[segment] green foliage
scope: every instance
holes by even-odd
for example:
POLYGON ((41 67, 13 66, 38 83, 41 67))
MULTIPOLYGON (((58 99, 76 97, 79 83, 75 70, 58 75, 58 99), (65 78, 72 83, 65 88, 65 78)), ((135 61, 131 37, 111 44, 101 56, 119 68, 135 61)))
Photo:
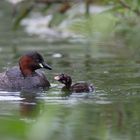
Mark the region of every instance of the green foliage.
POLYGON ((49 27, 55 27, 59 25, 63 20, 65 20, 66 17, 68 17, 64 14, 59 13, 55 13, 54 15, 53 13, 53 17, 49 24, 49 27))
POLYGON ((27 127, 27 126, 24 122, 19 120, 19 119, 13 117, 14 118, 7 119, 9 118, 2 118, 4 119, 0 118, 0 125, 1 123, 0 132, 0 139, 6 140, 10 140, 12 138, 16 139, 14 140, 25 139, 25 134, 27 127))
POLYGON ((96 39, 99 38, 105 38, 109 37, 114 30, 115 25, 117 20, 111 13, 100 13, 102 14, 98 14, 92 15, 88 17, 84 17, 80 19, 75 20, 71 26, 70 29, 71 29, 75 32, 82 35, 88 39, 89 41, 93 41, 95 37, 96 39))
POLYGON ((20 10, 16 17, 14 21, 13 29, 15 30, 19 27, 21 20, 22 20, 26 17, 28 16, 28 15, 32 10, 34 6, 34 3, 32 2, 26 2, 22 4, 20 8, 20 10))
POLYGON ((109 3, 111 3, 113 7, 117 7, 115 10, 115 12, 119 12, 117 11, 121 9, 121 12, 126 12, 130 11, 134 13, 139 16, 140 16, 140 1, 138 0, 116 0, 114 1, 108 0, 106 1, 107 5, 109 3))
MULTIPOLYGON (((105 11, 101 13, 96 14, 92 14, 89 12, 89 16, 81 15, 77 18, 77 16, 74 16, 72 20, 70 22, 72 23, 69 29, 80 35, 84 36, 87 41, 92 42, 110 38, 112 35, 112 33, 118 36, 119 34, 122 40, 126 40, 124 42, 129 46, 138 46, 139 42, 139 36, 140 29, 139 25, 140 7, 140 1, 138 0, 113 0, 115 1, 109 0, 105 0, 101 1, 93 1, 95 2, 89 4, 89 6, 91 6, 95 4, 101 4, 105 6, 107 5, 111 7, 108 11, 105 11)), ((57 27, 62 21, 67 20, 69 15, 60 13, 56 10, 58 5, 60 6, 63 2, 60 2, 60 4, 53 2, 54 3, 47 4, 43 6, 42 5, 42 10, 40 9, 36 9, 39 11, 43 13, 44 14, 52 14, 53 17, 49 24, 49 27, 57 27)), ((19 27, 21 20, 27 17, 35 8, 39 7, 37 3, 33 0, 29 0, 31 1, 26 1, 20 4, 20 7, 17 16, 15 17, 14 28, 15 30, 19 27)), ((72 0, 73 5, 75 5, 75 2, 74 4, 72 0)), ((89 7, 84 6, 88 9, 89 7)))

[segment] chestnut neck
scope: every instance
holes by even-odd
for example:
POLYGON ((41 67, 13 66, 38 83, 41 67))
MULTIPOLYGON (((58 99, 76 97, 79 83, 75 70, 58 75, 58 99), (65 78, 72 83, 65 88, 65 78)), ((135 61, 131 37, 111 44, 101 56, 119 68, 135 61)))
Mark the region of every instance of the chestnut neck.
POLYGON ((19 66, 22 73, 24 77, 31 76, 35 73, 35 72, 34 68, 33 70, 31 66, 32 62, 32 59, 26 56, 25 56, 21 58, 19 62, 19 66))
POLYGON ((23 68, 23 70, 20 66, 20 69, 24 77, 30 76, 34 76, 32 75, 36 72, 34 71, 30 71, 32 70, 28 69, 23 68))

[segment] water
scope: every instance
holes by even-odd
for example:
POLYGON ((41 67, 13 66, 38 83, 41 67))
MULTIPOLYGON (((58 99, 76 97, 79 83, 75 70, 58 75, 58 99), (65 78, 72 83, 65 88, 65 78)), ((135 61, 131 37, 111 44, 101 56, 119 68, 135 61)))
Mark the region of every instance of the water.
POLYGON ((140 104, 140 61, 139 50, 131 50, 126 47, 117 47, 113 45, 107 46, 107 43, 96 45, 90 45, 78 43, 69 43, 58 41, 53 43, 49 43, 44 39, 40 39, 35 36, 29 36, 21 30, 14 32, 11 31, 11 18, 10 13, 11 6, 3 2, 0 2, 0 18, 3 18, 0 21, 0 70, 1 72, 10 67, 17 64, 19 56, 24 52, 30 50, 36 50, 42 53, 48 63, 52 66, 53 70, 45 72, 52 86, 50 90, 43 93, 26 93, 14 92, 0 91, 0 139, 3 140, 78 140, 140 140, 140 112, 139 108, 140 104), (54 76, 61 72, 67 73, 71 75, 74 82, 83 80, 94 84, 96 91, 93 93, 73 94, 69 96, 63 96, 61 89, 62 85, 53 79, 54 76))

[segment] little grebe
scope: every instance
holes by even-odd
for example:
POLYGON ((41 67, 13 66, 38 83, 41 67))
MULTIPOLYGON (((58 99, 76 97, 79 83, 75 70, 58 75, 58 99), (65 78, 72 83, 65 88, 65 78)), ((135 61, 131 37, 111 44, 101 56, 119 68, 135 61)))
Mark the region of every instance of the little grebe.
POLYGON ((0 88, 1 90, 12 91, 19 91, 29 89, 33 90, 35 89, 39 89, 43 90, 50 87, 50 84, 43 72, 40 70, 37 69, 43 68, 51 70, 52 69, 49 65, 45 63, 43 58, 38 52, 34 51, 32 52, 26 53, 25 55, 21 56, 21 58, 19 60, 19 66, 17 66, 13 67, 2 73, 0 73, 0 88))
POLYGON ((65 74, 61 74, 56 76, 55 75, 54 79, 60 82, 65 85, 62 89, 62 91, 68 91, 76 93, 89 92, 95 91, 94 90, 94 88, 92 84, 89 84, 85 82, 79 82, 72 85, 72 80, 70 76, 65 74))

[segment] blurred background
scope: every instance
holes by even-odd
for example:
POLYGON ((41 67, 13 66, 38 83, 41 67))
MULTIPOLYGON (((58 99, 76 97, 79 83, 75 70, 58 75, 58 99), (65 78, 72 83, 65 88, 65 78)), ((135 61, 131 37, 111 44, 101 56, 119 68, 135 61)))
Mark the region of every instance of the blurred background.
POLYGON ((35 50, 41 53, 46 61, 52 66, 53 71, 44 71, 52 86, 51 90, 40 93, 27 93, 0 91, 0 139, 3 140, 140 140, 140 134, 140 59, 140 0, 51 0, 0 0, 0 72, 18 64, 19 57, 25 52, 35 50), (96 90, 92 93, 74 94, 65 97, 61 91, 61 85, 52 78, 59 73, 66 73, 72 76, 73 82, 82 81, 86 81, 94 84, 96 90))

